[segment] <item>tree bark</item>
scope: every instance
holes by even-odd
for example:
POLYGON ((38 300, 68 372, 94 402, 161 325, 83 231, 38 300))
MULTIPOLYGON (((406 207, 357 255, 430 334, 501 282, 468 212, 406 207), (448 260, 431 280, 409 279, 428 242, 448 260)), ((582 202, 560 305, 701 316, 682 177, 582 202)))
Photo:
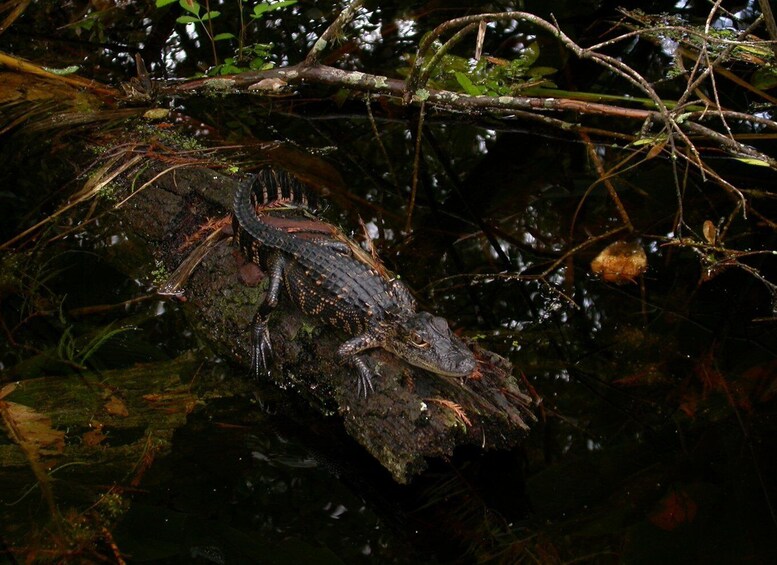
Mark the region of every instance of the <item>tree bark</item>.
MULTIPOLYGON (((338 362, 336 352, 345 336, 318 321, 304 316, 285 296, 271 318, 270 325, 275 364, 271 378, 278 385, 297 392, 323 413, 341 415, 347 432, 368 451, 400 482, 407 482, 411 476, 425 469, 427 457, 450 457, 458 445, 476 445, 486 449, 509 448, 519 443, 528 430, 527 421, 532 421, 531 400, 521 392, 508 363, 494 354, 474 346, 479 363, 478 376, 467 380, 452 379, 434 375, 408 365, 382 349, 369 352, 370 361, 381 376, 374 380, 375 391, 366 398, 358 396, 354 371, 338 362)), ((185 245, 211 217, 228 217, 236 180, 200 166, 181 168, 159 176, 162 167, 156 166, 147 169, 135 184, 159 177, 115 212, 130 237, 143 241, 150 253, 164 264, 168 271, 173 272, 193 249, 185 245)), ((212 344, 213 349, 248 370, 251 319, 264 296, 264 282, 254 289, 241 282, 240 267, 242 259, 231 243, 231 238, 225 235, 195 268, 184 287, 185 309, 193 327, 212 344)))

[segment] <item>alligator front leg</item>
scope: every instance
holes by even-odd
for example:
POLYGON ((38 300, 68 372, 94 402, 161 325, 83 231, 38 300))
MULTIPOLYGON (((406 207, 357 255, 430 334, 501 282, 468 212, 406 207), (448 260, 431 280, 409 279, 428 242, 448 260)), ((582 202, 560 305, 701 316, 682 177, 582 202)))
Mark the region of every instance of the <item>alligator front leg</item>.
POLYGON ((363 391, 364 398, 368 396, 368 391, 374 391, 372 383, 372 378, 375 374, 368 366, 365 360, 359 353, 365 350, 381 346, 380 340, 368 331, 358 336, 352 338, 341 345, 338 349, 338 355, 343 362, 348 364, 356 369, 359 375, 359 379, 357 382, 357 395, 361 396, 363 391))
POLYGON ((277 305, 281 289, 281 285, 286 261, 282 256, 278 255, 271 263, 269 271, 269 282, 268 289, 263 302, 254 316, 251 349, 251 374, 258 379, 262 375, 269 376, 272 357, 272 348, 268 325, 269 315, 277 305))

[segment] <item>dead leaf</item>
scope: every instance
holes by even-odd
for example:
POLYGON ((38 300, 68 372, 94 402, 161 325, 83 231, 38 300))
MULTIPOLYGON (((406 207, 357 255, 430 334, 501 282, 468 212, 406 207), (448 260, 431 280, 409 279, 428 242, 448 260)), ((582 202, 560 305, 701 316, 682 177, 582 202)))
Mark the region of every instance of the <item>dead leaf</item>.
POLYGON ((96 446, 103 442, 107 437, 103 432, 101 428, 95 428, 83 434, 82 438, 84 445, 91 446, 91 447, 96 446))
POLYGON ((462 407, 458 404, 450 400, 437 397, 428 399, 428 400, 450 410, 455 414, 456 418, 467 426, 472 426, 471 421, 462 407))
POLYGON ((0 391, 0 400, 1 400, 7 396, 16 389, 16 383, 10 383, 1 388, 0 391))
POLYGON ((658 364, 651 364, 647 363, 639 372, 619 378, 613 381, 613 384, 628 387, 646 387, 669 384, 673 381, 668 377, 662 367, 658 364))
POLYGON ((663 150, 667 143, 666 139, 653 145, 648 152, 645 159, 650 160, 654 158, 660 154, 663 150))
POLYGON ((154 393, 143 395, 143 399, 152 404, 154 408, 159 409, 168 414, 177 414, 179 413, 188 414, 192 412, 196 405, 196 397, 193 396, 186 387, 181 387, 162 393, 154 393))
POLYGON ((53 456, 60 455, 64 450, 64 432, 52 428, 52 422, 49 418, 30 407, 10 401, 0 401, 0 414, 7 427, 11 439, 21 446, 30 454, 37 456, 53 456))
POLYGON ((510 62, 509 60, 501 58, 499 58, 491 56, 485 56, 486 60, 491 63, 500 66, 507 66, 510 62))
POLYGON ((674 530, 680 525, 693 522, 697 514, 698 506, 686 491, 672 491, 659 501, 658 508, 648 516, 649 521, 659 528, 668 531, 674 530))
POLYGON ((703 233, 705 240, 711 245, 716 245, 717 239, 717 229, 711 220, 706 220, 703 224, 703 233))
POLYGON ((602 277, 605 281, 617 283, 635 282, 635 278, 645 272, 647 268, 647 257, 641 245, 637 242, 617 241, 606 247, 591 263, 592 272, 602 277))
POLYGON ((116 396, 112 395, 105 405, 105 408, 108 413, 114 416, 127 417, 129 416, 129 412, 124 402, 116 396))

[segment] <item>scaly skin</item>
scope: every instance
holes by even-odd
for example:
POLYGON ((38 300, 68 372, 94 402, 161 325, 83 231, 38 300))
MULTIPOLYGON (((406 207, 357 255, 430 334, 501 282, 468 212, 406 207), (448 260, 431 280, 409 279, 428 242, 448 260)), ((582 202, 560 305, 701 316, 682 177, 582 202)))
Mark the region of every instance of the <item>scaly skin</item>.
POLYGON ((338 232, 338 239, 323 237, 301 237, 263 221, 256 211, 256 205, 266 206, 278 201, 290 202, 309 210, 307 193, 297 180, 284 171, 265 169, 240 184, 235 196, 233 226, 240 249, 249 260, 258 264, 269 276, 268 292, 255 317, 252 353, 252 371, 268 373, 272 353, 267 324, 268 316, 279 300, 281 284, 285 285, 288 294, 304 313, 341 330, 351 337, 338 348, 339 357, 359 372, 359 392, 372 390, 372 373, 362 352, 372 348, 384 348, 411 364, 444 376, 467 376, 477 365, 473 354, 459 338, 452 334, 445 320, 426 312, 416 312, 416 304, 406 286, 398 280, 388 277, 383 269, 368 260, 345 241, 345 236, 338 232))

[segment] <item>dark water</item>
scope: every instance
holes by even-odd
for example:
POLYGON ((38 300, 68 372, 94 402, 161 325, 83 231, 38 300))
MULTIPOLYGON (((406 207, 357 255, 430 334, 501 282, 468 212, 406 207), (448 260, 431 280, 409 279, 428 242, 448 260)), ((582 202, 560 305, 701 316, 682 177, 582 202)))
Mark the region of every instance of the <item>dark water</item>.
MULTIPOLYGON (((347 99, 311 86, 295 97, 277 99, 192 97, 172 102, 179 110, 212 126, 227 142, 278 140, 324 159, 348 180, 346 192, 330 194, 332 216, 353 229, 357 213, 364 219, 385 262, 467 336, 508 358, 543 400, 535 427, 524 445, 512 453, 461 452, 450 462, 437 462, 411 485, 400 487, 344 434, 337 418, 310 414, 291 393, 245 383, 242 371, 214 357, 188 328, 177 305, 153 297, 153 274, 131 281, 116 267, 127 242, 97 226, 86 235, 4 256, 1 313, 15 340, 6 339, 0 352, 4 380, 97 376, 102 383, 140 362, 159 367, 188 353, 192 358, 177 371, 196 402, 183 412, 162 451, 111 474, 111 461, 61 469, 52 487, 61 513, 72 522, 111 523, 114 544, 133 561, 189 563, 492 562, 767 563, 777 559, 775 500, 775 353, 774 294, 756 275, 775 282, 775 259, 762 255, 743 259, 744 269, 669 243, 677 233, 678 197, 669 160, 657 156, 623 172, 613 181, 635 231, 580 245, 623 224, 579 137, 522 121, 429 112, 424 117, 413 233, 404 232, 413 168, 418 112, 371 102, 381 149, 361 98, 347 99), (606 283, 590 273, 590 260, 621 236, 645 250, 649 269, 629 284, 606 283), (108 339, 79 370, 62 361, 68 331, 80 352, 106 327, 137 327, 108 339), (124 486, 115 516, 103 508, 95 518, 91 506, 115 482, 124 486), (58 315, 92 305, 113 304, 148 295, 149 299, 95 316, 58 315)), ((74 7, 33 6, 0 41, 0 48, 56 67, 86 61, 79 73, 112 84, 135 75, 131 54, 141 48, 153 78, 189 76, 211 65, 211 47, 196 27, 174 24, 179 7, 96 10, 83 6, 85 21, 74 7)), ((343 45, 334 64, 394 76, 426 30, 449 18, 467 13, 469 4, 408 4, 370 7, 356 22, 363 39, 343 45)), ((65 160, 40 166, 37 149, 0 138, 4 154, 0 203, 12 220, 1 227, 4 240, 56 206, 44 197, 74 175, 65 160)), ((726 229, 731 249, 777 249, 777 237, 764 220, 731 212, 736 204, 718 185, 682 169, 683 236, 702 242, 705 220, 726 229)), ((47 508, 38 491, 21 498, 35 478, 18 466, 8 471, 2 495, 3 543, 46 562, 47 508)), ((330 5, 303 2, 264 19, 249 40, 276 43, 270 59, 279 64, 299 61, 332 19, 330 5)), ((607 2, 528 2, 525 9, 546 17, 552 10, 565 32, 581 42, 594 43, 617 15, 607 2)), ((551 40, 540 35, 538 64, 560 70, 551 76, 560 89, 622 94, 630 88, 586 64, 566 63, 551 40)), ((657 80, 662 97, 678 97, 683 85, 661 79, 673 61, 646 41, 636 41, 616 53, 657 80)), ((490 29, 483 50, 497 58, 518 58, 536 40, 528 24, 490 29)), ((773 192, 774 173, 712 154, 710 161, 724 177, 744 189, 773 192)), ((644 11, 672 11, 693 23, 704 22, 708 4, 655 2, 644 11)), ((71 551, 74 560, 113 556, 109 541, 96 534, 71 551)), ((608 168, 631 154, 602 139, 595 150, 608 168)), ((216 32, 233 29, 237 6, 219 3, 216 32)), ((141 441, 142 428, 113 429, 111 446, 141 441)), ((737 8, 743 21, 719 20, 718 25, 743 28, 752 18, 753 2, 737 8)), ((749 107, 740 89, 720 86, 728 104, 749 107)), ((762 217, 775 219, 773 196, 758 202, 762 217)), ((454 53, 468 58, 473 44, 465 41, 454 53)), ((219 60, 230 54, 229 41, 217 44, 219 60)), ((589 126, 615 127, 603 118, 587 120, 589 126)), ((774 156, 774 141, 754 142, 774 156)))

